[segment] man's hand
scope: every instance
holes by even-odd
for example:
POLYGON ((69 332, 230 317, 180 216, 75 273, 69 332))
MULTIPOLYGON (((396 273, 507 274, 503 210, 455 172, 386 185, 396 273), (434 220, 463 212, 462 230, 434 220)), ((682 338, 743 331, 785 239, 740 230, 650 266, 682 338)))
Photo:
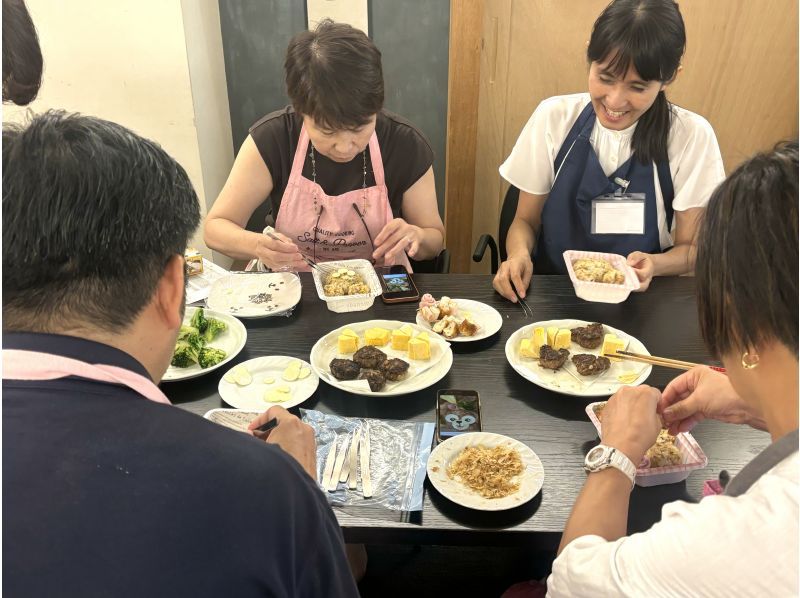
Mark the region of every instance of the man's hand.
POLYGON ((644 292, 649 286, 654 274, 654 265, 651 254, 635 251, 627 256, 627 264, 635 271, 640 283, 640 287, 636 292, 644 292))
POLYGON ((276 444, 286 452, 296 459, 305 470, 312 478, 316 480, 316 446, 313 428, 303 422, 280 406, 276 405, 272 407, 252 421, 247 428, 254 437, 254 429, 277 417, 278 425, 270 431, 266 439, 267 443, 276 444))
POLYGON ((705 366, 698 366, 672 380, 665 389, 659 402, 658 409, 672 434, 690 431, 696 424, 705 419, 712 419, 735 424, 748 424, 760 429, 765 429, 765 425, 755 407, 742 399, 733 388, 728 377, 705 366))
POLYGON ((657 389, 645 385, 636 387, 622 387, 607 403, 602 414, 602 443, 622 451, 637 467, 647 451, 655 442, 661 429, 661 423, 657 410, 660 394, 657 389))
POLYGON ((507 260, 501 264, 493 280, 493 288, 504 297, 512 302, 516 302, 517 300, 514 290, 523 298, 525 297, 533 274, 533 264, 529 255, 522 255, 518 256, 509 256, 507 260))

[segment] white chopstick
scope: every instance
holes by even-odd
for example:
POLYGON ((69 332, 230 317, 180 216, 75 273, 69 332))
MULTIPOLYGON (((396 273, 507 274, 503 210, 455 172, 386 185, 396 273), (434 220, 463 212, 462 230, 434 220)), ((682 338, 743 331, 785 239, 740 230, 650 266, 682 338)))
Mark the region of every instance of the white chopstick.
POLYGON ((372 498, 372 486, 370 470, 370 444, 369 425, 365 421, 365 426, 364 435, 360 452, 362 483, 362 493, 364 498, 372 498))
POLYGON ((333 440, 328 454, 325 465, 321 484, 324 489, 327 489, 330 484, 331 478, 336 457, 336 439, 333 440))
POLYGON ((357 487, 358 461, 358 454, 360 439, 360 427, 355 433, 350 447, 349 460, 349 465, 348 488, 354 491, 357 487))
POLYGON ((332 475, 327 488, 328 492, 333 492, 337 489, 342 468, 345 458, 347 450, 347 443, 348 439, 346 435, 341 442, 341 446, 338 450, 332 475))

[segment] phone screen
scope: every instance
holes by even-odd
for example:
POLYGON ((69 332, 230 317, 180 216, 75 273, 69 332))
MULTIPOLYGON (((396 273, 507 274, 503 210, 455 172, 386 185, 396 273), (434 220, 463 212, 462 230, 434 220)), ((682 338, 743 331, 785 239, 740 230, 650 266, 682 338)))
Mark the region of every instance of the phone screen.
POLYGON ((395 265, 380 272, 383 289, 384 298, 389 298, 394 300, 406 298, 410 300, 418 297, 418 292, 409 274, 403 266, 395 265))
POLYGON ((389 273, 387 274, 383 274, 383 278, 387 289, 390 292, 403 292, 412 290, 411 284, 407 273, 401 273, 397 274, 389 273))
POLYGON ((474 392, 456 391, 443 391, 438 394, 437 401, 438 435, 442 439, 464 433, 481 431, 480 404, 478 394, 474 392))

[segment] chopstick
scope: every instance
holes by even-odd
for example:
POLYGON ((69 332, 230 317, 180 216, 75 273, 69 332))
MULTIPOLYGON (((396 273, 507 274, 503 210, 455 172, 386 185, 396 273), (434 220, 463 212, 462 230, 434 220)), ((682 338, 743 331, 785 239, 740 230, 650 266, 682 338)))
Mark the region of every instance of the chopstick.
POLYGON ((370 444, 369 425, 365 421, 364 430, 364 435, 362 439, 362 443, 360 449, 361 472, 362 478, 362 490, 363 498, 371 498, 373 494, 370 469, 370 444))
MULTIPOLYGON (((611 357, 619 357, 626 360, 642 363, 646 363, 674 369, 688 370, 704 364, 699 364, 691 362, 673 359, 635 353, 626 351, 617 351, 609 355, 611 357)), ((711 369, 723 373, 727 373, 724 368, 716 366, 706 366, 711 369)))
POLYGON ((512 286, 512 289, 514 292, 523 311, 524 317, 533 317, 533 313, 531 308, 527 303, 512 286))
MULTIPOLYGON (((303 254, 301 253, 301 257, 307 265, 315 269, 322 274, 326 275, 331 273, 328 269, 318 265, 318 264, 303 254)), ((270 232, 269 232, 264 233, 269 237, 274 240, 283 243, 287 242, 270 232)))

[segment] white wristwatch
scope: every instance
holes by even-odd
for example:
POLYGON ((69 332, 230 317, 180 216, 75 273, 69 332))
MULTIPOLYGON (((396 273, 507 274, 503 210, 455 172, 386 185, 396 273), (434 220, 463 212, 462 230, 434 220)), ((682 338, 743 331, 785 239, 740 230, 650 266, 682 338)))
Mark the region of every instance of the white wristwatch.
POLYGON ((614 467, 620 470, 631 480, 632 487, 635 483, 636 467, 630 459, 622 452, 612 447, 603 444, 599 444, 588 452, 585 459, 584 469, 589 473, 601 471, 609 467, 614 467))

